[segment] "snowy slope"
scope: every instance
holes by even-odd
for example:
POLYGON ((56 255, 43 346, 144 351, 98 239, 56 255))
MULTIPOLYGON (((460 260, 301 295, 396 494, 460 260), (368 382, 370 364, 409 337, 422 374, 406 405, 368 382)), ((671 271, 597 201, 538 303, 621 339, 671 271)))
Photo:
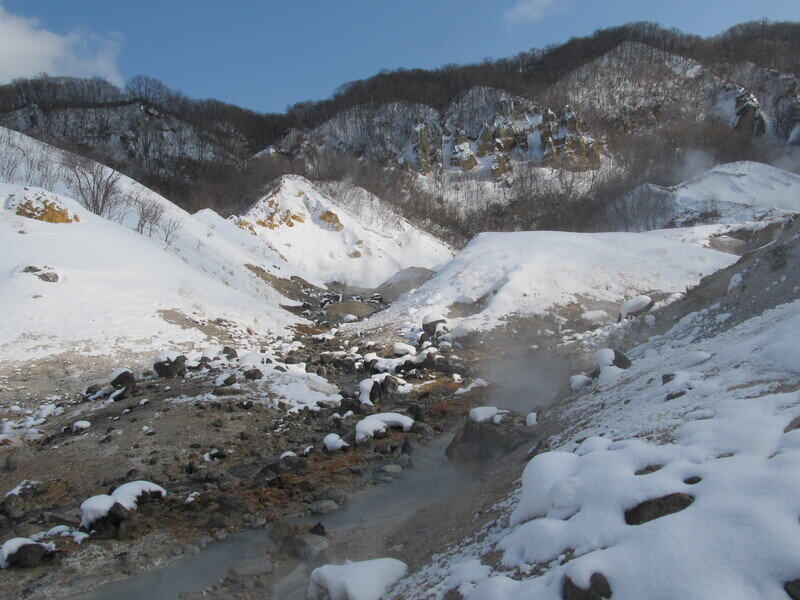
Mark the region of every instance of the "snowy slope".
POLYGON ((259 200, 243 215, 231 219, 241 229, 264 241, 289 263, 306 274, 310 281, 340 281, 354 286, 375 287, 398 271, 411 266, 431 268, 449 259, 452 255, 450 249, 438 239, 415 228, 407 221, 399 217, 373 196, 351 212, 344 202, 336 202, 309 181, 299 176, 285 176, 279 180, 276 189, 259 200))
POLYGON ((504 317, 514 314, 524 316, 543 314, 553 307, 590 299, 618 302, 647 291, 683 292, 687 286, 695 285, 704 276, 734 262, 736 257, 702 247, 705 239, 715 231, 714 226, 689 230, 660 231, 645 233, 605 233, 591 234, 540 231, 536 232, 484 233, 477 236, 430 280, 369 321, 369 324, 412 322, 418 324, 427 312, 447 313, 453 303, 477 303, 477 313, 467 319, 478 327, 494 327, 504 317))
POLYGON ((705 173, 673 187, 661 187, 648 184, 621 198, 605 209, 599 219, 604 228, 639 231, 647 229, 698 222, 717 223, 733 223, 769 219, 784 215, 800 212, 800 176, 762 163, 742 161, 717 166, 705 173))
POLYGON ((243 330, 249 327, 255 334, 282 333, 295 318, 268 300, 254 297, 223 283, 162 248, 151 239, 86 211, 75 201, 40 189, 1 184, 0 189, 0 248, 0 305, 4 314, 0 324, 0 360, 21 360, 41 357, 72 349, 89 354, 107 353, 120 350, 150 351, 174 344, 201 342, 206 338, 199 330, 166 323, 158 311, 174 309, 199 321, 222 318, 232 321, 243 330), (52 223, 17 215, 19 204, 40 205, 44 200, 63 207, 79 220, 66 223, 52 223), (37 275, 54 272, 57 281, 44 281, 37 275), (24 272, 30 266, 40 271, 24 272))
POLYGON ((456 587, 465 600, 528 598, 551 600, 587 595, 568 596, 566 586, 611 588, 603 597, 668 599, 675 598, 734 599, 758 598, 786 600, 786 584, 800 578, 800 539, 796 534, 800 492, 800 392, 800 355, 796 341, 800 330, 800 303, 795 299, 719 333, 725 318, 717 303, 687 315, 664 334, 629 352, 634 364, 622 377, 594 385, 566 406, 566 418, 576 426, 531 460, 522 475, 521 488, 500 505, 501 516, 479 533, 434 560, 394 590, 393 598, 442 598, 456 587), (634 509, 651 500, 659 507, 643 523, 634 509), (676 493, 670 509, 661 498, 676 493), (662 384, 662 374, 675 374, 675 378, 662 384))
MULTIPOLYGON (((155 203, 163 212, 159 225, 144 231, 145 235, 183 261, 223 283, 253 296, 266 298, 276 304, 292 305, 270 285, 244 265, 251 264, 257 266, 278 277, 285 278, 302 274, 289 265, 267 246, 247 246, 214 232, 220 220, 211 210, 204 211, 202 219, 198 219, 163 197, 128 177, 121 176, 119 180, 119 194, 122 200, 121 204, 111 217, 128 228, 135 228, 138 220, 135 202, 155 203), (176 229, 166 242, 166 233, 171 224, 176 229)), ((72 198, 69 174, 60 166, 63 161, 63 151, 17 132, 0 127, 0 182, 37 186, 72 198)))

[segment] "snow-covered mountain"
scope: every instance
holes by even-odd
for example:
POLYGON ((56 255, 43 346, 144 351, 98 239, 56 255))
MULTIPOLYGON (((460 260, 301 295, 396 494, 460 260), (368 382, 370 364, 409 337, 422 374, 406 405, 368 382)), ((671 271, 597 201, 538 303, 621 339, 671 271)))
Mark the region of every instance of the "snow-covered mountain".
MULTIPOLYGON (((242 215, 231 217, 231 221, 239 228, 250 233, 303 273, 310 282, 338 281, 359 287, 375 287, 402 269, 413 266, 431 268, 447 261, 453 252, 440 240, 416 228, 376 197, 364 190, 343 184, 329 186, 330 191, 327 195, 318 186, 299 176, 285 176, 278 181, 273 191, 260 199, 242 215)), ((197 216, 209 224, 208 213, 201 213, 197 216)))

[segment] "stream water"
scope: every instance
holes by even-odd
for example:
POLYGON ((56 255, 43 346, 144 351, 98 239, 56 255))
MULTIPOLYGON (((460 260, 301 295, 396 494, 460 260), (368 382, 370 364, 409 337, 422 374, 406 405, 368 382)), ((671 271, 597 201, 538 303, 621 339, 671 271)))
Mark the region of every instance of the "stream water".
MULTIPOLYGON (((338 511, 325 515, 313 515, 296 517, 300 522, 322 523, 331 536, 331 545, 326 554, 329 560, 336 562, 380 557, 384 555, 386 534, 419 511, 450 494, 454 494, 471 480, 470 474, 451 464, 444 456, 444 451, 453 436, 453 432, 439 435, 413 456, 414 466, 391 482, 369 487, 353 494, 338 511)), ((161 568, 102 586, 86 594, 75 596, 70 600, 139 600, 143 598, 170 600, 178 597, 181 592, 205 588, 222 578, 234 563, 251 556, 261 556, 275 545, 267 536, 269 529, 242 531, 223 541, 210 544, 198 555, 185 555, 161 568)), ((264 600, 302 600, 305 596, 311 570, 317 565, 295 560, 280 566, 271 578, 271 590, 264 592, 264 600)))

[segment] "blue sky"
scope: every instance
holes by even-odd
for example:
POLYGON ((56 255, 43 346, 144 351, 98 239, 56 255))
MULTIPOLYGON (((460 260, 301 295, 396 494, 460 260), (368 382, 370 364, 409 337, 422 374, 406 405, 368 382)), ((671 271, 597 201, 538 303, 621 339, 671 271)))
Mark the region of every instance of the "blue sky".
POLYGON ((449 63, 477 62, 487 57, 495 58, 589 34, 596 29, 644 19, 702 35, 715 34, 736 23, 765 17, 774 20, 800 20, 800 0, 496 0, 407 0, 403 1, 357 0, 0 0, 0 81, 44 71, 78 75, 98 74, 119 82, 137 74, 151 75, 193 97, 212 97, 261 111, 281 111, 294 102, 327 97, 340 83, 369 76, 382 69, 404 67, 434 68, 449 63))

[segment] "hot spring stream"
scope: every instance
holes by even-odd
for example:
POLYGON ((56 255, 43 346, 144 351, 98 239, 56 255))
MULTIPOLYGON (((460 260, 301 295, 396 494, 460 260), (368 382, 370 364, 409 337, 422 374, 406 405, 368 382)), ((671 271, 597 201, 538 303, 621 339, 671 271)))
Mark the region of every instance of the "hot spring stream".
MULTIPOLYGON (((454 435, 450 432, 439 436, 423 447, 413 457, 414 467, 406 470, 394 481, 373 486, 353 493, 338 511, 325 515, 295 516, 297 522, 322 523, 332 540, 326 555, 330 561, 340 563, 346 559, 361 560, 385 556, 384 536, 419 511, 448 495, 457 495, 458 489, 471 483, 469 473, 452 465, 445 457, 444 451, 454 435)), ((147 597, 156 600, 174 600, 183 592, 203 589, 225 576, 232 565, 249 556, 261 556, 276 545, 268 538, 269 528, 239 532, 223 541, 210 544, 197 555, 187 554, 158 569, 101 586, 86 594, 74 596, 69 600, 140 600, 147 597)), ((270 588, 264 591, 263 600, 304 600, 311 570, 320 565, 295 559, 279 563, 270 578, 270 588)))

